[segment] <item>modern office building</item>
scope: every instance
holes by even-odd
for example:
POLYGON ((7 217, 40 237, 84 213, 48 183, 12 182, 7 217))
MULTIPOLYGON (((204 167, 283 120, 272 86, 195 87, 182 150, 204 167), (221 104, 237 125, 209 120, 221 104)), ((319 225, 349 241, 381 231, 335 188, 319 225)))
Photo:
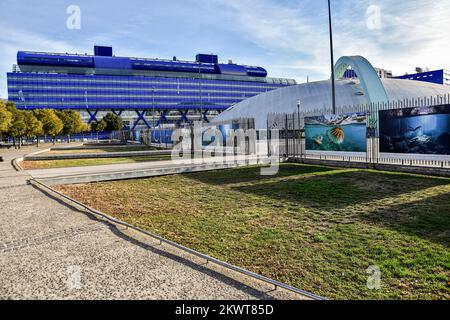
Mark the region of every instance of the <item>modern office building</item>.
POLYGON ((8 91, 9 100, 14 101, 19 109, 51 108, 56 109, 72 109, 81 111, 83 117, 87 123, 100 119, 106 112, 113 112, 122 116, 125 125, 131 128, 139 126, 151 127, 166 124, 181 125, 202 119, 207 122, 213 117, 235 104, 255 95, 283 87, 297 84, 294 80, 267 77, 267 71, 261 67, 240 65, 230 62, 226 64, 219 63, 217 55, 209 54, 198 54, 195 61, 180 61, 175 57, 171 60, 121 57, 114 56, 111 47, 94 46, 94 55, 83 54, 49 53, 19 51, 17 55, 17 64, 13 68, 13 72, 7 73, 8 91))
POLYGON ((412 74, 409 74, 395 77, 395 78, 400 79, 406 79, 434 83, 444 85, 450 85, 450 70, 440 69, 441 70, 428 71, 424 71, 412 74))

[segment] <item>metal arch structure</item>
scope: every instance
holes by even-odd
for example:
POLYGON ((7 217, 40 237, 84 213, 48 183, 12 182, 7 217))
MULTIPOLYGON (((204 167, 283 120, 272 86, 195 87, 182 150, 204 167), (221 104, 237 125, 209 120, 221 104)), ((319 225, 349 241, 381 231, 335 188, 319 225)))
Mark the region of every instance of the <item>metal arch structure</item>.
POLYGON ((345 72, 349 66, 354 70, 357 75, 365 95, 369 104, 374 103, 387 103, 389 100, 385 89, 377 73, 368 60, 361 56, 342 56, 336 63, 334 68, 335 72, 335 78, 338 79, 343 77, 345 72))

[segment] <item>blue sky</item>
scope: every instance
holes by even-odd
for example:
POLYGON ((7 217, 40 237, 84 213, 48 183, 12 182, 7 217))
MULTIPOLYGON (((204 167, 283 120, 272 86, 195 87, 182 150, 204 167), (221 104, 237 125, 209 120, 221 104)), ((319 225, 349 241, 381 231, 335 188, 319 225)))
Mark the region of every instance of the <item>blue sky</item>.
MULTIPOLYGON (((10 71, 16 60, 16 51, 21 50, 80 53, 92 53, 94 44, 113 45, 115 55, 124 56, 170 58, 176 55, 179 59, 192 60, 197 53, 217 53, 221 61, 226 62, 230 59, 237 63, 263 66, 269 71, 269 76, 294 78, 300 82, 305 82, 308 75, 311 80, 321 80, 329 77, 329 61, 327 11, 327 0, 147 0, 108 1, 104 0, 39 0, 0 0, 0 97, 6 98, 6 72, 10 71), (66 12, 68 5, 78 5, 81 10, 81 30, 70 30, 65 25, 69 16, 66 12)), ((450 68, 450 57, 448 50, 450 39, 450 0, 333 0, 334 29, 335 33, 335 59, 342 55, 363 55, 376 66, 393 70, 396 75, 413 71, 416 66, 435 68, 450 68), (373 7, 381 12, 375 25, 370 23, 373 19, 373 7)))

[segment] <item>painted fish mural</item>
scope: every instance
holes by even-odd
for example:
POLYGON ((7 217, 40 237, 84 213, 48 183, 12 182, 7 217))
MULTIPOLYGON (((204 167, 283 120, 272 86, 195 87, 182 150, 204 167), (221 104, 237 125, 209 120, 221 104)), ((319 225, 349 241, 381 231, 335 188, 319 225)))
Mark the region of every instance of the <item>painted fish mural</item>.
POLYGON ((334 115, 325 115, 314 117, 305 117, 305 128, 306 150, 317 151, 334 151, 357 152, 366 152, 366 132, 367 118, 364 113, 354 113, 356 114, 334 115))

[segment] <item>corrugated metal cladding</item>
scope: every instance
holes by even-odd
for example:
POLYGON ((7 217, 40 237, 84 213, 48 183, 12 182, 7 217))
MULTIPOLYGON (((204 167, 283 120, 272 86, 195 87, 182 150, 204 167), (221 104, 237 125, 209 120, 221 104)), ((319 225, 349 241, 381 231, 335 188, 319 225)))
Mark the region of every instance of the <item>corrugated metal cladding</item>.
POLYGON ((95 46, 94 51, 95 55, 59 54, 35 52, 19 51, 17 55, 17 61, 19 65, 53 66, 62 67, 96 68, 107 69, 126 69, 162 71, 219 74, 258 77, 267 77, 267 72, 264 68, 255 66, 247 66, 232 64, 218 64, 218 55, 206 54, 198 54, 195 61, 179 61, 175 59, 171 60, 118 57, 112 56, 112 47, 99 46, 95 46))

